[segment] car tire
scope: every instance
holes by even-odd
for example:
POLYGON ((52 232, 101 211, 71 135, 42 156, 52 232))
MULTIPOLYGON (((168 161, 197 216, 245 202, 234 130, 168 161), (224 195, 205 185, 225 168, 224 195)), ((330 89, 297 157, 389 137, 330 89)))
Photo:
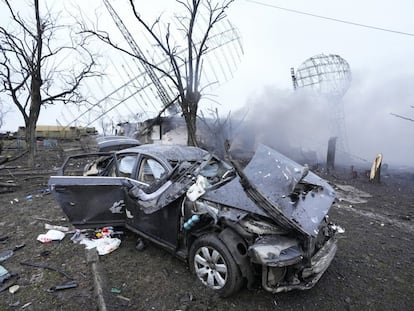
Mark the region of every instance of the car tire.
POLYGON ((243 279, 239 268, 225 244, 215 235, 210 234, 199 237, 191 246, 189 256, 189 264, 191 270, 203 284, 216 292, 222 297, 226 297, 232 295, 240 289, 243 283, 243 279))

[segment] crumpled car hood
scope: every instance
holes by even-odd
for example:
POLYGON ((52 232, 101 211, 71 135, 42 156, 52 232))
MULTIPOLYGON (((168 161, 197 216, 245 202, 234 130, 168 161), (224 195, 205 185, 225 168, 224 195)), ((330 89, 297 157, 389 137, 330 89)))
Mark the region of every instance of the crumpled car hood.
MULTIPOLYGON (((253 158, 243 171, 249 182, 271 205, 274 209, 290 221, 294 223, 305 233, 311 236, 317 236, 319 226, 325 216, 331 207, 335 199, 335 193, 332 187, 325 181, 299 164, 266 146, 260 144, 253 158)), ((269 214, 259 206, 244 192, 242 187, 235 184, 236 179, 220 188, 210 192, 203 196, 203 198, 219 203, 255 213, 264 215, 269 214)))

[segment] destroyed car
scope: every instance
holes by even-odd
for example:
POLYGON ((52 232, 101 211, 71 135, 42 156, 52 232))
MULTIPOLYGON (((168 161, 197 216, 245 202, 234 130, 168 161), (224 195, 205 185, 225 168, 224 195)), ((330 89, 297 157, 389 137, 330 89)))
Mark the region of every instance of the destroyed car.
POLYGON ((330 185, 309 170, 268 147, 261 145, 243 171, 236 162, 231 165, 200 148, 185 146, 159 145, 142 145, 112 153, 99 153, 69 157, 59 171, 59 176, 50 176, 49 185, 57 201, 73 225, 78 228, 95 228, 107 226, 123 226, 144 238, 155 243, 188 262, 191 270, 203 284, 225 297, 237 292, 244 284, 250 289, 260 280, 263 288, 274 293, 298 289, 308 289, 314 286, 334 258, 337 248, 336 234, 337 226, 329 222, 327 215, 335 199, 335 194, 330 185))

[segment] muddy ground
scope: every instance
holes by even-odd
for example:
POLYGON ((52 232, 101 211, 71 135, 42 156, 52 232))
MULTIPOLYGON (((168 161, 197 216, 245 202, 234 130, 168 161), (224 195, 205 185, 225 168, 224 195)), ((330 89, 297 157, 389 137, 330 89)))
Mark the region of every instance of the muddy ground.
POLYGON ((10 182, 16 185, 9 187, 10 192, 0 193, 0 253, 25 243, 23 248, 16 250, 12 256, 0 264, 11 273, 16 275, 4 283, 3 288, 15 283, 20 287, 14 295, 7 290, 0 292, 0 310, 97 310, 99 306, 95 278, 101 279, 102 295, 107 310, 412 310, 414 305, 414 176, 412 172, 388 170, 388 174, 383 173, 381 184, 369 183, 364 168, 359 169, 356 176, 346 169, 339 169, 327 175, 322 171, 316 172, 335 185, 349 185, 338 190, 338 200, 330 213, 330 217, 346 229, 345 233, 340 236, 338 253, 329 268, 316 286, 312 290, 275 294, 271 294, 258 287, 252 290, 244 289, 234 296, 223 300, 199 284, 189 272, 186 264, 154 245, 148 243, 143 251, 135 250, 136 236, 127 232, 123 235, 120 247, 111 254, 100 256, 97 263, 88 263, 84 246, 72 243, 69 233, 62 241, 42 244, 36 240, 38 235, 47 231, 44 227, 45 223, 71 227, 51 195, 46 193, 48 178, 62 162, 66 154, 73 151, 58 149, 40 149, 36 171, 24 169, 24 159, 0 165, 0 183, 10 182), (74 279, 78 287, 54 292, 53 287, 64 284, 74 279))

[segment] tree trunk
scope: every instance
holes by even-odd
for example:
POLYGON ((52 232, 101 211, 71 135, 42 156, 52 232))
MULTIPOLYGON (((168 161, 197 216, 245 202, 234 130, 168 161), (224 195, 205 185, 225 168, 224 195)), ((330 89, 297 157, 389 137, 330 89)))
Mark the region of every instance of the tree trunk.
POLYGON ((33 75, 31 83, 31 101, 29 117, 25 125, 26 125, 25 139, 26 141, 28 153, 28 167, 33 168, 35 163, 36 149, 36 126, 39 116, 41 105, 41 96, 40 91, 41 85, 41 81, 37 75, 33 75))
POLYGON ((198 146, 198 144, 196 134, 196 115, 193 115, 189 113, 187 114, 185 114, 184 117, 186 122, 187 134, 187 145, 190 146, 198 146))
POLYGON ((192 146, 198 146, 198 143, 196 135, 196 129, 197 131, 196 122, 198 106, 198 103, 201 97, 199 92, 187 92, 186 96, 183 103, 181 105, 182 111, 186 122, 187 132, 187 145, 192 146))
POLYGON ((28 124, 26 124, 25 138, 28 154, 28 160, 27 164, 29 168, 34 168, 35 159, 36 151, 36 141, 35 128, 35 124, 31 123, 28 124))

